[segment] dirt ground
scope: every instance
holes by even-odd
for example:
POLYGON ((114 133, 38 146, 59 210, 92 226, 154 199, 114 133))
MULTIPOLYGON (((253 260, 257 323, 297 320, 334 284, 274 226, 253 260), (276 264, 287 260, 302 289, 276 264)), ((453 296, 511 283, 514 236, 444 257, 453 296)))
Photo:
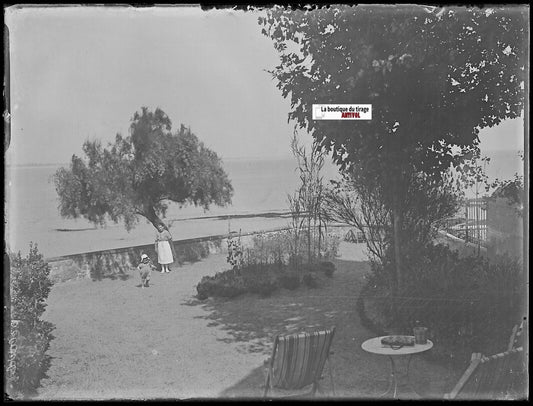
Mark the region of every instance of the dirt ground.
MULTIPOLYGON (((356 300, 364 282, 364 274, 369 270, 359 245, 342 243, 333 278, 322 278, 321 287, 314 289, 302 287, 294 291, 280 290, 267 298, 248 294, 231 300, 211 299, 202 302, 194 298, 195 286, 204 275, 211 275, 227 268, 224 254, 212 255, 202 261, 173 268, 170 274, 153 273, 151 287, 141 290, 138 274, 132 270, 130 279, 83 280, 69 281, 55 285, 50 294, 45 318, 56 325, 49 352, 53 360, 38 394, 37 399, 168 399, 261 397, 264 379, 262 363, 270 355, 275 334, 333 326, 337 328, 332 348, 334 352, 332 359, 335 392, 333 396, 328 378, 323 383, 325 395, 339 398, 374 399, 387 389, 390 370, 388 358, 363 352, 361 342, 376 335, 361 325, 356 309, 356 300)), ((461 373, 431 362, 423 355, 413 357, 410 369, 411 382, 422 398, 440 398, 453 387, 461 373)), ((407 399, 415 395, 406 391, 407 399)))

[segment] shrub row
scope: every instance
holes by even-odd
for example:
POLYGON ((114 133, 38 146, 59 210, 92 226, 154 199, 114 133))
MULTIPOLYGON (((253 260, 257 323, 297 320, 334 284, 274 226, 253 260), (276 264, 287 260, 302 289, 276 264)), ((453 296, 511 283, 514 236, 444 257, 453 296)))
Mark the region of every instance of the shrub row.
MULTIPOLYGON (((261 263, 282 264, 289 265, 297 259, 297 264, 301 264, 305 261, 309 262, 307 255, 308 248, 306 239, 301 237, 295 239, 294 230, 286 230, 272 233, 262 233, 254 235, 252 247, 246 249, 242 249, 243 259, 243 263, 261 263)), ((323 235, 320 239, 320 250, 318 250, 319 243, 317 235, 312 234, 311 247, 311 252, 316 252, 320 251, 318 257, 311 258, 311 261, 322 260, 329 260, 335 258, 338 254, 338 249, 340 242, 340 238, 334 234, 329 233, 323 235)))
POLYGON ((326 276, 331 277, 332 277, 335 270, 335 266, 332 262, 328 261, 320 261, 322 262, 318 262, 304 265, 304 270, 311 272, 323 272, 326 276))
POLYGON ((282 265, 276 264, 249 264, 244 266, 239 270, 235 269, 217 273, 213 276, 204 276, 196 287, 197 291, 197 297, 202 300, 215 296, 232 298, 247 292, 254 293, 264 296, 268 296, 278 289, 283 288, 291 290, 297 289, 302 283, 311 288, 318 287, 318 277, 313 272, 319 271, 330 277, 333 273, 335 269, 335 265, 330 262, 325 262, 312 266, 308 266, 305 271, 298 273, 282 265))
POLYGON ((257 293, 266 296, 273 292, 277 287, 277 277, 274 275, 280 271, 272 265, 268 264, 247 267, 239 271, 235 270, 229 270, 217 273, 213 276, 204 276, 196 287, 198 292, 197 297, 201 300, 214 296, 227 297, 231 298, 247 292, 257 293))

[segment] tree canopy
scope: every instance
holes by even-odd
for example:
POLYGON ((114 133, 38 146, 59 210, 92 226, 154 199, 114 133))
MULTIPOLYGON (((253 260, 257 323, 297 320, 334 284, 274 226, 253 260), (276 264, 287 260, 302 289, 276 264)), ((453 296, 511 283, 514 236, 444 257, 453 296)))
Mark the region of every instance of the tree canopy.
POLYGON ((208 209, 212 203, 223 207, 231 202, 233 189, 219 157, 202 143, 184 124, 173 134, 171 119, 159 108, 152 112, 144 106, 140 112, 136 112, 131 120, 130 135, 125 137, 117 133, 114 143, 103 148, 100 141, 86 141, 83 145, 84 159, 73 154, 69 168, 60 168, 53 177, 59 198, 59 210, 62 217, 73 218, 84 217, 93 223, 102 225, 109 219, 115 222, 123 221, 127 230, 133 228, 142 215, 155 226, 161 222, 160 216, 164 216, 170 202, 175 202, 181 205, 190 204, 208 209))
POLYGON ((373 194, 362 200, 370 202, 377 197, 385 213, 390 213, 387 219, 395 252, 396 272, 400 278, 400 245, 413 240, 412 231, 423 232, 429 227, 410 227, 426 217, 425 226, 439 220, 427 211, 429 201, 441 206, 440 213, 446 216, 455 203, 453 197, 461 189, 460 178, 451 176, 452 171, 470 174, 476 171, 471 159, 479 156, 479 130, 499 124, 502 120, 519 117, 523 109, 527 59, 528 15, 526 7, 493 7, 484 9, 452 7, 440 9, 409 5, 390 6, 361 5, 356 7, 338 6, 308 10, 294 10, 277 7, 270 10, 258 21, 264 35, 271 38, 280 57, 280 64, 270 71, 284 97, 290 97, 292 110, 288 116, 312 135, 321 148, 331 153, 341 170, 349 173, 349 181, 356 191, 373 194), (312 121, 312 104, 372 104, 372 120, 312 121), (418 189, 423 190, 430 198, 422 200, 418 189))
POLYGON ((291 97, 292 110, 289 117, 308 130, 322 147, 331 152, 336 162, 343 168, 360 163, 386 173, 391 164, 406 170, 410 166, 437 178, 450 165, 459 166, 462 157, 477 148, 479 129, 499 124, 503 119, 518 117, 523 109, 527 29, 527 12, 525 8, 447 8, 439 12, 430 12, 422 6, 338 6, 307 11, 276 8, 269 11, 267 17, 258 19, 264 34, 271 37, 282 61, 272 72, 284 97, 291 97), (372 104, 372 121, 311 121, 313 103, 319 104, 364 103, 372 104), (459 154, 451 154, 454 145, 461 149, 459 154))

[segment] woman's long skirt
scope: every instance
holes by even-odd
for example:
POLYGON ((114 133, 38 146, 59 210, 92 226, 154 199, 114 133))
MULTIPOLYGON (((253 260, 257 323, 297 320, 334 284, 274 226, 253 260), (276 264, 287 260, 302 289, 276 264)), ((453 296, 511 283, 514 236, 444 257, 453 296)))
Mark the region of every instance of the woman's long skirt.
POLYGON ((170 264, 174 262, 172 251, 170 245, 168 241, 160 241, 157 243, 158 251, 158 260, 159 264, 170 264))

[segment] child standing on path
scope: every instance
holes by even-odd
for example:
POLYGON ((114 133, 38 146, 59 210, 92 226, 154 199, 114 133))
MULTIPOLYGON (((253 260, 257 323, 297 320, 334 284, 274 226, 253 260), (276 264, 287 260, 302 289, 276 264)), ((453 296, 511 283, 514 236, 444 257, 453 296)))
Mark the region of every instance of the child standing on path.
POLYGON ((139 270, 141 281, 141 286, 144 290, 144 287, 149 287, 149 283, 152 269, 155 268, 146 254, 142 254, 141 257, 141 262, 138 266, 137 269, 139 270))
POLYGON ((174 263, 173 253, 171 245, 172 241, 172 237, 170 233, 166 227, 162 224, 158 224, 157 228, 158 230, 155 243, 155 249, 157 253, 158 257, 158 261, 162 268, 162 273, 170 273, 169 264, 174 263))

